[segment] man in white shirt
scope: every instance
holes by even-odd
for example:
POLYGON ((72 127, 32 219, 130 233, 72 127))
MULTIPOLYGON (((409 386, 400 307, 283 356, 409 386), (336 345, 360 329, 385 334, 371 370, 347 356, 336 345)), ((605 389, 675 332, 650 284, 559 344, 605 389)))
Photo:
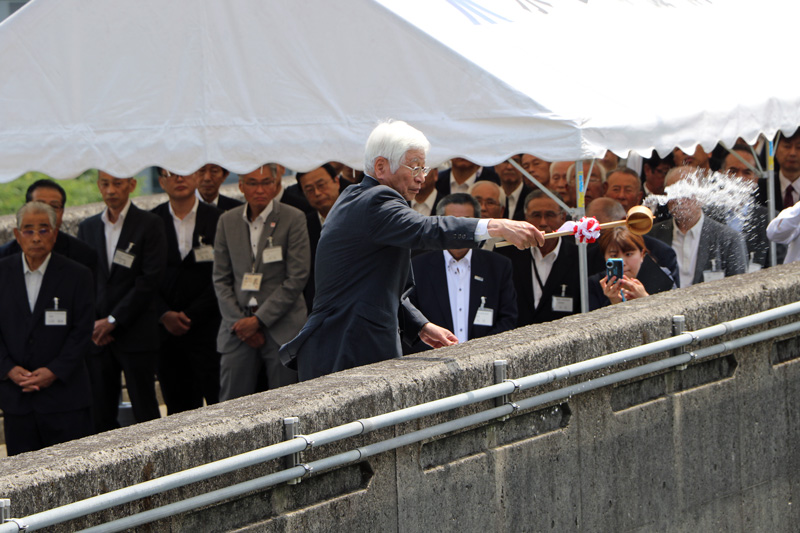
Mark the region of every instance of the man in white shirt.
POLYGON ((766 233, 769 239, 779 244, 788 245, 788 247, 783 264, 800 260, 800 201, 781 211, 769 224, 767 228, 766 233))
POLYGON ((222 317, 217 337, 217 349, 222 354, 220 373, 220 402, 256 392, 257 375, 265 368, 268 388, 272 389, 296 382, 297 374, 280 363, 278 352, 280 346, 293 338, 300 330, 306 320, 306 305, 302 294, 309 276, 310 258, 308 234, 305 215, 300 210, 276 200, 278 173, 275 165, 265 165, 240 176, 239 186, 247 203, 222 214, 217 227, 214 256, 213 279, 222 317))
POLYGON ((219 355, 216 349, 216 333, 219 327, 220 317, 212 280, 213 247, 220 211, 212 206, 198 200, 195 195, 197 180, 196 174, 183 176, 170 173, 158 167, 159 183, 170 199, 151 211, 163 220, 166 234, 167 248, 167 268, 157 299, 157 311, 162 328, 158 362, 158 375, 168 414, 189 410, 219 402, 219 355))
MULTIPOLYGON (((510 247, 497 248, 496 252, 509 258, 512 262, 514 283, 517 294, 518 326, 555 320, 580 311, 580 297, 578 251, 573 237, 567 238, 547 239, 542 247, 520 250, 510 247)), ((543 191, 535 190, 525 198, 526 214, 526 221, 546 234, 557 230, 566 221, 566 214, 560 206, 543 191)))
POLYGON ((229 171, 221 166, 214 164, 206 164, 195 172, 198 182, 196 191, 196 195, 198 199, 217 208, 223 212, 238 206, 243 205, 241 201, 219 194, 220 188, 229 175, 229 171))
POLYGON ((470 186, 477 181, 486 180, 499 183, 499 180, 493 168, 489 167, 482 167, 466 159, 458 157, 451 159, 451 168, 443 171, 438 174, 436 186, 440 199, 454 192, 468 192, 470 186))
MULTIPOLYGON (((668 205, 672 218, 654 225, 650 235, 661 240, 672 247, 676 253, 680 272, 680 287, 686 287, 699 282, 710 281, 745 272, 747 267, 747 253, 743 237, 733 229, 710 218, 704 216, 701 204, 693 197, 671 199, 668 205)), ((667 172, 666 187, 670 186, 685 178, 693 169, 685 167, 676 167, 667 172)))
POLYGON ((800 128, 792 136, 782 136, 778 141, 775 153, 775 158, 779 166, 779 173, 780 195, 776 200, 776 204, 782 209, 790 207, 796 203, 800 198, 800 155, 800 128))
POLYGON ((5 445, 10 456, 88 435, 93 432, 89 378, 85 363, 85 355, 88 350, 94 317, 92 279, 90 270, 84 266, 52 251, 57 238, 56 213, 50 206, 40 202, 29 202, 19 210, 14 234, 22 251, 0 260, 0 377, 0 407, 4 414, 5 445))
MULTIPOLYGON (((483 250, 465 248, 429 252, 412 258, 416 285, 411 297, 412 303, 430 320, 452 331, 460 344, 470 339, 496 334, 516 327, 517 318, 516 297, 512 280, 512 268, 509 260, 497 254, 483 250)), ((436 215, 447 216, 475 217, 480 207, 475 198, 463 193, 454 193, 441 200, 436 215)), ((412 348, 412 352, 430 348, 419 340, 412 348)))
POLYGON ((641 203, 643 196, 642 186, 641 181, 638 175, 634 170, 623 167, 614 170, 609 173, 603 188, 605 192, 604 196, 617 200, 621 204, 627 213, 631 208, 641 203))
POLYGON ((166 249, 165 226, 158 216, 140 209, 131 203, 130 196, 136 188, 136 180, 132 178, 118 178, 99 170, 97 184, 106 206, 104 211, 83 221, 79 226, 78 237, 97 251, 98 262, 96 274, 96 318, 92 340, 97 348, 87 358, 92 385, 94 416, 97 432, 118 428, 117 412, 121 386, 120 371, 124 372, 135 421, 140 422, 161 417, 155 394, 155 380, 157 353, 160 339, 156 298, 166 267, 166 249))

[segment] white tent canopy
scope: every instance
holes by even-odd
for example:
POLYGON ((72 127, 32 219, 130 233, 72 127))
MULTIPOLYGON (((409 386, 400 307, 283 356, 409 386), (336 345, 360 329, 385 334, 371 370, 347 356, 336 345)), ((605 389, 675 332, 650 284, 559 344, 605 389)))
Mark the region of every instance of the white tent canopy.
POLYGON ((739 135, 752 142, 759 133, 792 132, 800 122, 800 74, 789 53, 800 13, 797 2, 780 0, 394 0, 34 0, 0 26, 0 181, 8 181, 31 169, 64 179, 98 167, 118 176, 131 175, 152 164, 185 174, 210 161, 242 173, 268 161, 304 171, 332 159, 361 169, 364 140, 378 119, 403 119, 422 130, 432 142, 430 164, 461 155, 481 164, 493 164, 509 155, 525 151, 552 161, 600 156, 608 148, 622 155, 632 150, 648 156, 653 147, 663 153, 678 145, 690 152, 698 142, 709 150, 719 139, 731 145, 739 135))

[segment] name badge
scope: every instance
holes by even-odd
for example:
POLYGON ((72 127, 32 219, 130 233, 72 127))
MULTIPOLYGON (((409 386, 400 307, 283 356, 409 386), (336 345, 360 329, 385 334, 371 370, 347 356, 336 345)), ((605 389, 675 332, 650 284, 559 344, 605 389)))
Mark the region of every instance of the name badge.
POLYGON ((262 279, 262 273, 246 273, 242 280, 241 291, 256 291, 260 290, 260 286, 262 279))
POLYGON ((212 262, 214 258, 214 251, 213 247, 207 245, 205 246, 199 246, 193 250, 196 263, 208 262, 212 262))
POLYGON ((45 315, 45 326, 67 326, 67 310, 46 310, 45 315))
POLYGON ((278 262, 282 261, 282 249, 279 245, 275 247, 268 247, 263 249, 262 256, 262 262, 266 264, 267 263, 278 262))
POLYGON ((474 325, 483 326, 493 326, 493 309, 489 308, 479 308, 476 313, 474 325))
POLYGON ((121 266, 127 268, 131 268, 133 264, 135 259, 135 255, 118 249, 115 253, 113 259, 113 263, 121 266))
POLYGON ((714 281, 724 279, 725 275, 725 271, 712 271, 708 270, 703 272, 703 276, 704 282, 714 281))
POLYGON ((569 313, 573 312, 573 297, 566 297, 552 296, 552 310, 559 312, 565 312, 569 313))
POLYGON ((750 273, 754 272, 759 271, 762 269, 762 265, 758 263, 752 262, 748 263, 748 268, 747 272, 750 273))

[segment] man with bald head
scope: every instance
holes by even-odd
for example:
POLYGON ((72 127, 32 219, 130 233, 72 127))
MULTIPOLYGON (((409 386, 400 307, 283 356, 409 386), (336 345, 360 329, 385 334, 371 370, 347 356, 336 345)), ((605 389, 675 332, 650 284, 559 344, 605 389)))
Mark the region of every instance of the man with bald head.
MULTIPOLYGON (((659 266, 667 268, 677 285, 679 278, 679 271, 675 251, 665 243, 649 235, 643 235, 646 247, 659 266)), ((601 223, 616 221, 626 219, 627 213, 623 206, 616 200, 606 197, 600 197, 591 202, 586 209, 586 216, 595 218, 601 223)), ((605 267, 605 260, 596 243, 591 243, 588 248, 589 275, 602 271, 605 267)))
POLYGON ((106 206, 102 212, 83 221, 79 226, 78 237, 97 251, 95 324, 92 338, 95 348, 87 358, 92 386, 94 422, 98 433, 119 427, 117 419, 121 383, 120 372, 124 372, 135 420, 141 422, 161 417, 155 393, 155 377, 160 335, 157 296, 167 263, 166 228, 159 216, 140 209, 129 200, 137 184, 135 178, 119 178, 99 170, 97 184, 106 206))
POLYGON ((469 194, 477 200, 480 206, 480 218, 504 218, 506 198, 504 190, 498 184, 487 181, 482 182, 477 182, 470 187, 469 194))
MULTIPOLYGON (((680 286, 685 287, 704 281, 710 281, 745 272, 747 267, 747 255, 745 243, 741 235, 732 229, 709 218, 705 217, 700 203, 695 197, 685 197, 669 200, 668 205, 672 218, 655 225, 649 234, 670 245, 676 253, 679 267, 680 286)), ((667 188, 684 179, 691 173, 692 168, 676 167, 669 171, 666 178, 667 188)))

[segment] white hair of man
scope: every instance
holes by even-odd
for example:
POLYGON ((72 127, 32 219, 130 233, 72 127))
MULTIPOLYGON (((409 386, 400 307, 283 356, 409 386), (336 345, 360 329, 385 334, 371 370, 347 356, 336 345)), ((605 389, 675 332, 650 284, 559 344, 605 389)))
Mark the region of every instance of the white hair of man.
POLYGON ((504 206, 506 202, 506 195, 502 188, 496 183, 491 181, 485 180, 479 180, 481 181, 476 181, 470 186, 468 190, 468 194, 473 195, 473 191, 477 186, 484 185, 489 185, 493 187, 498 193, 499 203, 504 206))
POLYGON ((415 149, 423 151, 426 156, 431 145, 422 132, 403 121, 388 120, 377 125, 368 138, 365 149, 365 173, 371 176, 374 172, 375 164, 379 156, 387 159, 392 173, 397 172, 406 153, 415 149))
MULTIPOLYGON (((601 182, 605 183, 607 178, 607 174, 605 169, 602 165, 599 160, 594 160, 593 167, 590 163, 590 168, 599 170, 601 178, 601 182)), ((566 177, 567 183, 571 185, 574 183, 575 177, 575 164, 573 163, 567 170, 566 177)))
POLYGON ((27 214, 45 213, 48 217, 51 228, 55 229, 57 217, 55 210, 49 205, 43 202, 37 201, 31 201, 26 203, 18 210, 16 215, 17 229, 21 231, 24 218, 27 214))

